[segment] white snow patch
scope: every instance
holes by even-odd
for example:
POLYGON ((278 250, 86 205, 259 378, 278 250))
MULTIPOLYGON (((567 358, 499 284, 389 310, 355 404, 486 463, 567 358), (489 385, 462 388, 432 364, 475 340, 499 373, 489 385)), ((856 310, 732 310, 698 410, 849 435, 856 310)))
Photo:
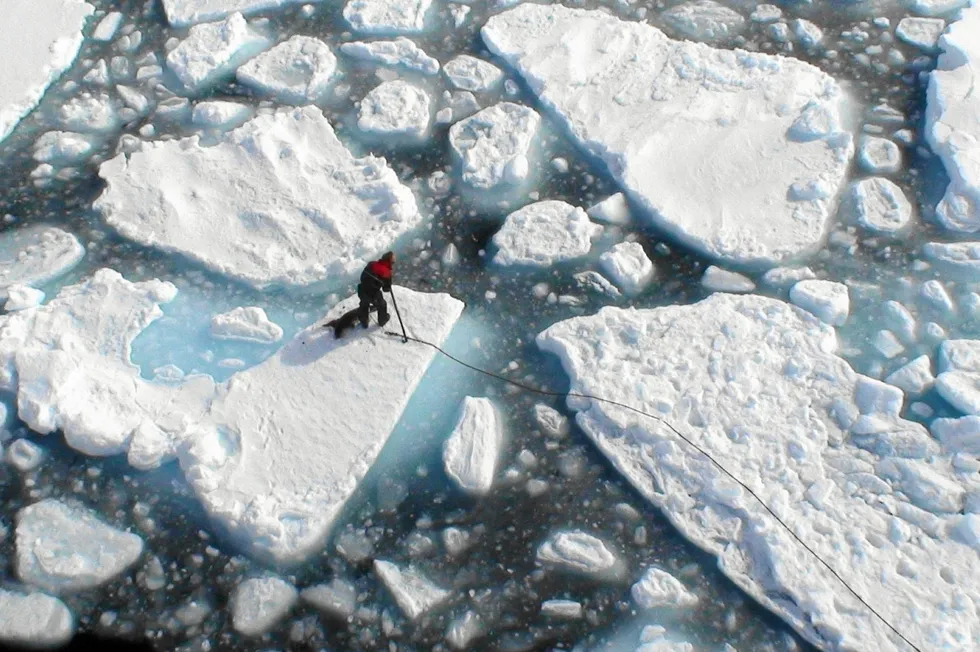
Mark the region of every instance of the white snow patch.
POLYGON ((642 291, 654 279, 656 272, 655 267, 639 243, 633 242, 624 242, 616 245, 599 257, 599 265, 617 286, 626 294, 636 294, 642 291))
POLYGON ((557 532, 538 547, 536 558, 538 563, 559 568, 563 570, 586 575, 596 579, 619 579, 624 571, 624 565, 601 539, 580 530, 557 532))
POLYGON ((218 100, 197 103, 194 107, 192 113, 192 122, 196 125, 207 128, 213 128, 223 130, 228 130, 239 126, 252 118, 255 112, 254 108, 247 104, 237 102, 218 100))
POLYGON ((466 54, 457 56, 445 64, 443 71, 452 86, 458 89, 474 92, 487 92, 492 90, 503 80, 503 72, 493 64, 466 54))
POLYGON ((263 308, 254 307, 237 307, 228 312, 212 317, 210 325, 210 331, 213 338, 222 339, 250 341, 267 344, 279 341, 283 335, 283 329, 268 319, 263 308))
POLYGON ((300 35, 296 35, 255 57, 237 69, 236 78, 241 83, 282 102, 299 105, 315 103, 322 97, 337 76, 337 59, 327 44, 315 38, 300 35))
POLYGON ((242 63, 268 47, 271 43, 267 37, 250 27, 241 13, 234 13, 222 22, 206 23, 191 27, 187 37, 168 53, 166 59, 167 65, 189 92, 194 93, 204 91, 221 77, 228 74, 242 63))
POLYGON ((248 14, 281 7, 298 2, 316 2, 320 0, 162 0, 166 15, 171 26, 180 27, 208 21, 223 19, 230 14, 237 12, 248 14))
POLYGON ((745 276, 741 274, 727 270, 711 265, 705 271, 701 279, 701 284, 707 291, 731 292, 736 293, 753 292, 756 288, 755 283, 745 276))
POLYGON ((926 52, 932 52, 936 51, 940 36, 946 28, 946 22, 939 18, 904 17, 897 26, 895 32, 897 38, 926 52))
POLYGON ((15 284, 4 288, 7 298, 3 307, 7 312, 11 312, 36 307, 42 303, 46 294, 41 291, 25 285, 15 284))
POLYGON ((489 492, 492 486, 503 441, 503 429, 498 412, 489 399, 468 396, 463 400, 455 427, 445 443, 443 451, 443 459, 447 475, 464 491, 477 495, 483 495, 489 492))
POLYGON ((348 0, 343 11, 344 18, 354 30, 367 33, 390 34, 420 33, 424 31, 426 15, 432 0, 348 0))
POLYGON ((374 563, 374 570, 393 597, 401 610, 409 620, 415 620, 422 615, 431 611, 450 596, 451 592, 437 586, 420 573, 410 567, 403 569, 387 561, 376 559, 374 563))
POLYGON ((738 34, 744 29, 746 21, 742 15, 732 9, 712 0, 692 0, 672 7, 661 14, 661 19, 681 35, 695 40, 712 42, 726 40, 738 34))
POLYGON ((340 44, 340 50, 344 55, 357 59, 417 72, 426 75, 435 75, 440 71, 440 65, 438 60, 428 55, 412 41, 404 37, 399 37, 392 40, 382 40, 370 42, 359 41, 340 44))
POLYGON ((792 303, 810 312, 826 323, 834 326, 838 326, 844 323, 849 315, 850 301, 847 285, 831 281, 814 279, 800 281, 793 286, 790 291, 790 299, 792 303))
POLYGON ((30 226, 25 228, 5 231, 0 236, 0 298, 6 298, 8 288, 17 285, 36 286, 45 284, 65 274, 78 264, 85 254, 85 249, 74 235, 57 228, 44 226, 30 226))
POLYGON ((672 575, 665 571, 657 568, 652 567, 647 569, 643 575, 631 588, 631 594, 634 602, 642 608, 647 609, 666 607, 686 608, 691 607, 698 603, 698 598, 672 575))
POLYGON ((591 249, 592 242, 602 231, 602 227, 591 222, 583 209, 558 200, 548 200, 530 204, 509 214, 500 230, 493 237, 492 242, 498 248, 492 262, 499 265, 527 265, 548 266, 587 255, 591 249))
POLYGON ((896 144, 890 140, 876 136, 864 136, 860 141, 857 159, 866 172, 873 174, 891 174, 899 171, 902 166, 902 159, 901 152, 896 144))
POLYGON ((431 106, 432 101, 425 89, 400 79, 383 83, 373 89, 363 98, 359 109, 357 125, 360 130, 367 133, 385 136, 401 135, 416 140, 423 140, 428 134, 432 116, 431 106))
POLYGON ((492 190, 504 185, 517 185, 527 177, 530 171, 529 153, 540 123, 540 116, 531 108, 509 102, 502 102, 481 111, 453 125, 450 130, 450 143, 464 182, 477 189, 492 190))
POLYGON ((19 646, 50 648, 66 644, 76 631, 74 618, 65 604, 57 598, 38 592, 25 594, 0 588, 0 642, 19 646))
POLYGON ((611 224, 620 225, 624 225, 629 223, 631 219, 630 211, 624 194, 620 192, 612 195, 592 206, 586 212, 594 220, 611 224))
POLYGON ((231 598, 232 623, 235 630, 249 637, 260 636, 276 625, 292 608, 298 598, 298 592, 293 585, 278 577, 270 576, 248 579, 240 583, 236 588, 231 598))

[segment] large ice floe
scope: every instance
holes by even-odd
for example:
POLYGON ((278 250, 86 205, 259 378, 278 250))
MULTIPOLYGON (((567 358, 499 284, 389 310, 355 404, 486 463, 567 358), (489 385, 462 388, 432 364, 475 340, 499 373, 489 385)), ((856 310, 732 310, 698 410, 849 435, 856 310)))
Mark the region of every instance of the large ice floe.
POLYGON ((296 35, 255 57, 237 69, 236 76, 238 81, 272 97, 279 101, 298 105, 315 103, 327 90, 337 74, 337 60, 328 45, 312 37, 296 35))
POLYGON ((404 37, 399 37, 392 40, 383 40, 367 42, 360 41, 344 43, 340 46, 340 51, 351 58, 389 66, 397 67, 427 75, 435 75, 441 68, 438 60, 428 55, 411 40, 404 37))
POLYGON ((61 276, 69 271, 80 262, 85 253, 85 249, 74 235, 55 227, 39 226, 32 226, 21 229, 9 230, 0 234, 0 298, 6 298, 11 286, 33 286, 42 285, 61 276))
POLYGON ((509 102, 502 102, 481 111, 453 125, 449 135, 451 148, 458 163, 462 180, 475 189, 486 191, 509 186, 519 185, 528 177, 530 170, 529 154, 540 123, 540 116, 531 108, 509 102))
POLYGON ((431 99, 424 89, 414 84, 401 80, 384 82, 371 90, 362 100, 358 115, 358 127, 362 132, 386 138, 403 137, 410 140, 419 141, 424 139, 428 132, 431 120, 431 99))
POLYGON ((503 442, 503 429, 500 417, 492 402, 488 398, 466 397, 462 403, 456 425, 444 445, 443 454, 444 465, 447 474, 462 490, 475 495, 487 494, 492 487, 503 442))
POLYGON ((418 225, 422 218, 411 190, 402 184, 384 159, 372 156, 356 158, 341 143, 321 111, 313 106, 260 115, 233 131, 222 135, 216 145, 202 147, 199 137, 149 143, 131 155, 121 154, 101 165, 100 172, 108 186, 95 203, 107 222, 124 236, 142 244, 185 255, 218 272, 259 287, 272 285, 303 286, 326 280, 343 282, 369 259, 392 247, 396 239, 418 225))
POLYGON ((75 628, 75 621, 67 606, 59 599, 39 592, 23 593, 0 589, 0 642, 11 644, 21 649, 49 648, 64 644, 71 638, 75 628))
POLYGON ((491 17, 481 31, 487 46, 520 73, 544 106, 563 123, 580 146, 602 160, 636 205, 645 208, 648 218, 686 244, 710 256, 743 265, 774 265, 815 251, 822 244, 835 201, 853 153, 852 137, 841 128, 844 95, 835 80, 818 69, 798 60, 736 50, 717 50, 703 44, 671 40, 653 26, 622 21, 603 12, 530 4, 491 17))
POLYGON ((169 23, 176 27, 221 19, 235 12, 247 14, 301 2, 316 2, 320 0, 161 0, 169 23))
POLYGON ((823 649, 907 650, 904 643, 780 526, 757 500, 661 421, 666 420, 748 486, 799 536, 859 593, 921 649, 965 649, 980 646, 980 626, 975 609, 980 600, 980 514, 975 513, 980 482, 973 471, 956 469, 952 452, 930 437, 923 426, 901 419, 902 390, 858 374, 838 355, 835 329, 806 312, 769 297, 717 294, 691 306, 638 310, 606 307, 594 315, 562 321, 538 335, 538 346, 559 355, 572 383, 569 390, 614 400, 652 414, 652 418, 603 402, 569 398, 581 427, 624 476, 693 542, 718 557, 719 566, 733 581, 823 649))
POLYGON ((3 5, 3 19, 0 23, 0 55, 3 61, 3 75, 0 87, 0 142, 7 137, 24 115, 34 108, 47 88, 75 59, 83 39, 82 28, 87 18, 94 10, 93 6, 80 0, 38 0, 34 2, 8 2, 3 5), (36 20, 38 15, 43 15, 45 20, 36 20))
POLYGON ((239 65, 268 47, 270 43, 268 37, 249 26, 242 14, 234 13, 221 22, 205 23, 192 27, 186 38, 167 54, 166 61, 169 68, 190 93, 202 92, 224 75, 228 75, 239 65))
POLYGON ((353 29, 360 32, 383 34, 395 34, 418 33, 424 31, 426 15, 432 0, 348 0, 343 11, 343 16, 353 29))
POLYGON ((980 80, 980 39, 976 38, 980 30, 980 2, 974 1, 971 6, 962 10, 958 18, 938 40, 943 53, 938 58, 937 68, 930 76, 927 94, 926 119, 926 136, 931 147, 940 157, 950 178, 949 186, 936 211, 938 222, 952 231, 973 232, 980 230, 980 138, 976 137, 980 129, 980 97, 975 90, 980 80))

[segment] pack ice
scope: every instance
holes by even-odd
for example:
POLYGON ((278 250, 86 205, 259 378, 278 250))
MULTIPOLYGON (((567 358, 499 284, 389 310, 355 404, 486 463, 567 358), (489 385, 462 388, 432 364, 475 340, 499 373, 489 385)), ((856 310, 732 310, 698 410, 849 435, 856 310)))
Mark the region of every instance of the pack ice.
POLYGON ((33 286, 42 285, 55 279, 69 271, 80 262, 85 253, 85 249, 74 235, 58 228, 43 226, 30 226, 26 228, 6 231, 0 235, 0 298, 6 298, 10 286, 33 286))
POLYGON ((161 0, 170 26, 178 27, 190 25, 202 22, 218 20, 236 12, 249 14, 298 2, 316 2, 320 0, 161 0))
POLYGON ((390 249, 397 238, 418 225, 422 218, 410 189, 402 184, 384 159, 372 156, 356 158, 341 144, 321 110, 311 106, 260 115, 220 138, 216 145, 202 147, 199 136, 145 144, 142 150, 129 155, 121 154, 99 166, 107 187, 94 205, 120 234, 142 244, 185 255, 211 269, 256 286, 304 286, 326 280, 335 283, 358 271, 368 259, 390 249))
POLYGON ((974 471, 959 471, 952 462, 956 450, 943 447, 919 425, 899 418, 904 396, 899 389, 858 374, 835 353, 838 343, 834 328, 795 306, 762 296, 715 294, 695 305, 640 310, 606 307, 593 316, 573 318, 548 328, 536 338, 540 348, 557 354, 571 379, 570 391, 600 396, 643 410, 655 419, 602 402, 568 399, 580 426, 621 473, 692 541, 718 558, 719 566, 733 581, 822 649, 904 650, 908 647, 791 537, 752 496, 657 419, 666 420, 753 490, 788 526, 921 649, 965 649, 980 646, 980 625, 975 612, 980 596, 980 514, 975 513, 980 482, 974 471))
POLYGON ((798 60, 736 50, 717 50, 703 44, 672 40, 650 25, 622 21, 603 12, 527 4, 489 18, 481 33, 488 47, 520 73, 544 106, 556 115, 583 149, 601 159, 636 205, 646 209, 646 218, 694 249, 734 264, 772 266, 816 251, 823 241, 835 199, 853 153, 852 138, 840 128, 843 93, 833 78, 798 60))

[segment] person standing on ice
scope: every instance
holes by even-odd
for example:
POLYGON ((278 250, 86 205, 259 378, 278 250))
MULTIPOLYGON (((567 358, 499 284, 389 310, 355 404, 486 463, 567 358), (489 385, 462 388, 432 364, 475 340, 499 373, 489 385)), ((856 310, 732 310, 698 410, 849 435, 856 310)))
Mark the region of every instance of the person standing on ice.
POLYGON ((368 328, 370 312, 375 308, 378 312, 378 321, 380 326, 384 326, 390 318, 382 292, 390 293, 392 288, 392 277, 395 253, 388 251, 380 259, 370 262, 362 272, 357 289, 360 304, 357 310, 357 316, 362 326, 368 328))

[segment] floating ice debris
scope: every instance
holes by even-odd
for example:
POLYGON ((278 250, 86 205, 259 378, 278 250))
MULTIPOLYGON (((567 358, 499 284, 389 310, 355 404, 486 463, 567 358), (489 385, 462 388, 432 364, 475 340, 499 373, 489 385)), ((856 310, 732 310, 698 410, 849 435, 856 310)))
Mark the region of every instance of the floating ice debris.
POLYGON ((471 649, 471 643, 484 634, 483 626, 479 617, 475 612, 468 610, 462 615, 454 619, 450 624, 447 630, 445 638, 450 647, 454 650, 461 651, 471 649))
POLYGON ((823 32, 816 24, 804 19, 794 19, 791 24, 793 32, 804 49, 812 49, 821 44, 824 37, 823 32))
POLYGON ((541 613, 549 618, 574 620, 583 618, 583 607, 581 603, 573 600, 557 599, 545 600, 541 605, 541 613))
POLYGON ((353 58, 422 73, 426 75, 435 75, 440 69, 439 61, 428 55, 411 40, 404 37, 399 37, 392 40, 382 40, 369 42, 357 41, 340 44, 340 51, 345 55, 353 58))
MULTIPOLYGON (((604 307, 598 314, 557 323, 538 336, 539 347, 558 354, 571 379, 570 391, 608 398, 665 417, 749 487, 842 575, 877 597, 875 607, 914 640, 955 647, 980 635, 974 614, 949 609, 949 577, 970 604, 980 598, 980 557, 947 528, 958 527, 964 515, 948 512, 979 486, 976 478, 954 471, 951 459, 919 424, 901 419, 903 391, 855 373, 835 352, 839 342, 833 328, 788 304, 758 295, 714 294, 697 304, 644 310, 604 307)), ((832 650, 870 639, 889 652, 906 649, 903 643, 800 546, 756 500, 695 449, 654 420, 616 406, 570 398, 577 422, 617 469, 691 540, 718 558, 721 571, 814 643, 832 650)))
POLYGON ((864 136, 860 141, 857 159, 866 172, 873 174, 890 174, 899 171, 902 165, 902 158, 901 153, 897 145, 888 139, 875 136, 864 136))
POLYGON ((191 599, 175 610, 174 614, 177 620, 186 627, 195 627, 201 624, 212 611, 212 606, 207 600, 191 599))
POLYGON ((657 568, 652 567, 647 569, 643 575, 631 588, 631 594, 634 602, 642 608, 647 609, 666 607, 684 608, 691 607, 698 603, 698 598, 673 576, 665 571, 657 568))
POLYGON ((451 556, 455 557, 461 554, 471 546, 471 536, 469 532, 451 526, 444 529, 442 533, 442 541, 447 553, 451 556))
POLYGON ((949 314, 955 312, 955 304, 944 286, 939 280, 933 279, 923 283, 920 288, 919 295, 924 301, 929 306, 933 309, 945 314, 949 314))
POLYGON ((106 221, 124 236, 142 244, 183 254, 216 271, 259 287, 276 284, 302 286, 329 279, 335 284, 361 268, 368 258, 381 254, 422 219, 411 191, 401 183, 383 159, 370 156, 355 158, 339 141, 321 111, 313 106, 261 115, 221 137, 216 145, 201 147, 199 137, 149 143, 132 156, 119 156, 101 165, 100 174, 109 184, 93 206, 101 210, 106 221), (223 170, 221 175, 210 174, 211 170, 223 170))
POLYGON ((42 303, 45 296, 44 292, 25 285, 15 284, 4 288, 0 289, 0 294, 6 292, 6 301, 3 306, 4 311, 11 312, 36 307, 42 303))
POLYGON ((503 441, 503 428, 497 411, 490 399, 467 396, 463 401, 455 427, 444 445, 443 458, 447 474, 461 489, 472 494, 481 495, 488 493, 492 486, 503 441))
POLYGON ((803 280, 816 279, 816 274, 808 267, 800 267, 796 268, 784 267, 779 267, 768 270, 761 278, 762 283, 774 287, 781 288, 793 285, 803 280))
POLYGON ((931 389, 936 381, 931 369, 931 361, 928 356, 923 355, 908 363, 885 378, 886 382, 901 389, 907 394, 913 396, 921 395, 931 389))
POLYGON ((611 297, 616 298, 620 297, 622 294, 612 283, 603 276, 597 272, 589 270, 590 271, 581 272, 573 274, 573 278, 580 287, 589 289, 599 293, 605 294, 611 297))
POLYGON ((437 113, 436 119, 439 124, 449 124, 466 118, 480 111, 481 107, 475 96, 470 91, 455 91, 450 94, 447 90, 443 95, 443 101, 449 104, 437 113))
POLYGON ((753 22, 764 23, 771 23, 782 19, 782 10, 778 6, 771 4, 759 4, 754 9, 750 17, 753 22))
POLYGON ((425 18, 432 0, 348 0, 343 11, 344 18, 353 29, 361 32, 381 34, 393 34, 420 33, 425 30, 425 18))
POLYGON ((753 292, 756 287, 755 283, 745 276, 741 274, 723 269, 717 266, 711 265, 705 271, 701 279, 701 285, 707 290, 711 292, 729 292, 738 293, 753 292))
POLYGON ((57 228, 44 226, 31 226, 20 229, 8 229, 0 234, 0 298, 7 298, 7 288, 16 285, 38 286, 49 282, 65 274, 77 265, 85 255, 85 250, 74 235, 57 228))
POLYGON ((44 458, 44 449, 29 440, 24 438, 20 438, 11 443, 7 448, 5 455, 6 462, 22 473, 27 473, 34 470, 39 467, 44 458))
POLYGON ((51 592, 71 592, 95 587, 103 584, 123 572, 134 563, 143 552, 143 541, 139 536, 119 530, 102 522, 94 512, 84 508, 70 506, 53 499, 47 499, 23 508, 17 513, 16 542, 16 571, 20 580, 51 592))
POLYGON ((906 307, 902 304, 892 300, 884 302, 882 313, 886 325, 904 342, 908 344, 914 343, 917 338, 917 326, 916 319, 906 307))
POLYGON ((971 0, 906 0, 903 3, 909 10, 918 15, 925 16, 937 16, 949 14, 969 5, 971 0))
MULTIPOLYGON (((695 652, 695 647, 690 643, 683 641, 677 641, 667 638, 667 632, 665 628, 661 626, 645 626, 641 632, 640 637, 640 646, 636 648, 635 652, 695 652)), ((727 643, 724 652, 729 652, 727 643)))
POLYGON ((450 596, 450 592, 439 587, 434 584, 420 573, 409 567, 404 569, 384 560, 377 559, 373 562, 375 572, 392 595, 401 610, 409 620, 415 620, 422 615, 431 611, 450 596))
POLYGON ((299 105, 314 103, 322 97, 337 76, 337 60, 329 46, 318 39, 307 36, 296 35, 253 58, 238 68, 235 74, 239 82, 279 101, 299 105))
POLYGON ((616 245, 599 257, 599 265, 611 279, 625 294, 630 295, 640 293, 654 279, 656 271, 653 264, 639 243, 635 242, 624 242, 616 245))
POLYGON ((746 21, 742 15, 732 9, 712 0, 691 0, 672 7, 661 14, 662 20, 681 35, 695 40, 713 42, 726 40, 738 34, 744 29, 746 21))
POLYGON ((428 135, 431 118, 431 99, 424 89, 414 84, 401 80, 396 80, 383 83, 370 91, 362 100, 358 115, 358 128, 363 132, 384 136, 400 135, 416 140, 422 140, 428 135))
POLYGON ((19 648, 50 648, 62 645, 71 639, 75 630, 74 618, 65 604, 57 598, 38 592, 26 593, 0 589, 0 642, 15 645, 19 648))
POLYGON ((980 340, 945 340, 939 347, 938 371, 935 385, 939 394, 955 408, 965 414, 980 414, 980 340))
POLYGON ((249 637, 260 636, 276 625, 292 608, 298 597, 297 589, 292 585, 279 577, 270 576, 258 578, 250 578, 240 583, 236 588, 231 598, 231 608, 232 624, 235 630, 249 637))
POLYGON ((236 128, 251 118, 255 112, 254 107, 243 103, 219 100, 201 102, 194 105, 192 116, 192 122, 196 125, 203 127, 225 130, 236 128))
POLYGON ((934 263, 937 267, 948 273, 952 273, 966 280, 980 280, 980 242, 965 242, 945 243, 931 242, 923 245, 922 250, 924 257, 934 263))
POLYGON ((563 531, 552 536, 538 547, 536 559, 539 563, 590 576, 597 579, 619 579, 624 571, 624 564, 608 548, 601 539, 582 531, 563 531))
POLYGON ((30 2, 5 3, 0 35, 0 55, 4 63, 3 82, 0 86, 0 143, 6 138, 22 118, 35 107, 49 85, 61 75, 73 62, 83 41, 82 29, 87 17, 93 13, 95 7, 80 0, 38 0, 30 2))
POLYGON ((535 404, 534 409, 535 420, 542 432, 550 437, 557 438, 563 438, 569 433, 569 426, 568 419, 563 415, 553 408, 543 404, 535 404))
POLYGON ((796 59, 712 49, 701 44, 671 40, 653 26, 620 20, 602 12, 528 3, 489 18, 481 33, 487 46, 521 74, 544 107, 553 112, 583 149, 604 160, 612 175, 645 217, 684 243, 708 255, 736 263, 772 266, 822 247, 838 188, 846 177, 853 148, 850 136, 840 127, 842 92, 833 78, 796 59), (806 198, 790 197, 792 185, 821 187, 828 191, 806 198), (647 129, 652 123, 670 128, 647 129))
POLYGON ((589 208, 586 212, 594 220, 611 224, 622 225, 628 224, 631 218, 629 208, 623 193, 616 193, 589 208))
POLYGON ((443 71, 452 86, 459 89, 474 92, 487 92, 493 90, 503 80, 503 72, 493 64, 469 55, 463 54, 452 59, 444 65, 443 71))
POLYGON ((265 344, 269 344, 279 341, 283 335, 283 329, 269 320, 264 310, 260 307, 236 307, 231 311, 212 317, 210 327, 212 338, 221 339, 251 341, 265 344))
POLYGON ((499 265, 532 265, 549 267, 557 263, 584 256, 591 250, 592 242, 602 231, 602 227, 591 222, 583 209, 558 200, 549 200, 530 204, 508 215, 502 227, 493 237, 492 241, 497 250, 492 262, 499 265))
POLYGON ((980 417, 974 416, 967 416, 959 418, 940 418, 933 421, 930 427, 932 434, 941 442, 944 449, 951 454, 964 453, 969 455, 980 456, 980 417))
POLYGON ((938 58, 937 69, 931 73, 928 86, 925 122, 926 137, 933 151, 939 155, 950 179, 945 195, 936 208, 937 219, 946 228, 954 231, 973 232, 980 230, 980 139, 977 127, 980 122, 980 98, 973 91, 980 83, 980 39, 975 38, 980 31, 980 3, 973 2, 971 7, 961 10, 959 17, 940 38, 939 44, 943 51, 938 58))
POLYGON ((234 13, 222 22, 205 23, 192 27, 184 40, 166 55, 167 67, 175 74, 189 92, 194 93, 204 91, 221 77, 229 74, 242 63, 268 47, 270 43, 267 37, 250 27, 241 13, 234 13))
POLYGON ((940 35, 946 30, 946 24, 944 20, 938 18, 904 17, 897 26, 895 32, 897 38, 926 52, 936 52, 940 35))
POLYGON ((879 330, 872 341, 874 348, 886 358, 891 359, 895 357, 904 351, 904 347, 895 334, 888 330, 879 330))
POLYGON ((798 282, 790 289, 790 299, 793 304, 815 315, 823 322, 833 326, 839 326, 846 321, 849 313, 850 303, 849 292, 847 286, 836 282, 824 280, 813 279, 798 282))
POLYGON ((346 620, 354 613, 357 606, 357 592, 355 586, 349 582, 335 577, 329 583, 308 587, 301 592, 301 598, 322 613, 329 615, 338 620, 346 620))
POLYGON ((901 188, 891 181, 881 177, 873 177, 853 183, 844 202, 844 211, 847 216, 860 226, 874 233, 885 234, 895 234, 907 227, 912 219, 912 207, 901 188))
POLYGON ((519 185, 530 173, 529 153, 540 123, 540 116, 532 108, 503 101, 455 124, 450 130, 450 144, 458 163, 462 180, 473 187, 482 190, 491 190, 504 185, 519 185))
POLYGON ((59 131, 52 131, 41 135, 35 143, 33 157, 37 161, 57 165, 74 164, 84 161, 92 151, 95 144, 91 138, 81 134, 59 131))
POLYGON ((235 12, 240 12, 246 15, 265 10, 302 2, 316 2, 320 0, 161 0, 170 26, 181 27, 202 22, 219 20, 235 12))
POLYGON ((59 110, 59 121, 62 126, 72 131, 101 134, 109 134, 117 129, 121 122, 115 102, 105 93, 82 93, 61 106, 59 110))

